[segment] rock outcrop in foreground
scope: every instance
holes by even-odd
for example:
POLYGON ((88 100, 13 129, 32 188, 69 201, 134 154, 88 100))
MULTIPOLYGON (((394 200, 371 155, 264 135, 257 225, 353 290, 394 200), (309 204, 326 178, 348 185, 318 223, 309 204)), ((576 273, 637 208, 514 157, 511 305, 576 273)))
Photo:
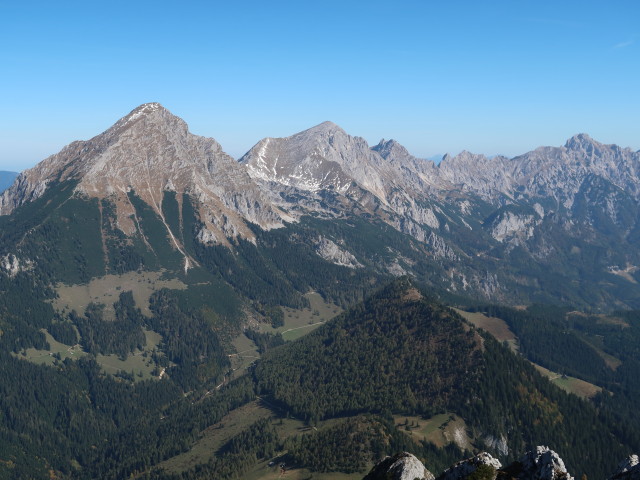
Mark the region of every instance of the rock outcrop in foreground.
POLYGON ((387 457, 377 464, 363 480, 434 480, 434 475, 426 469, 422 462, 413 455, 406 452, 402 452, 391 457, 387 457))
POLYGON ((640 480, 640 461, 638 455, 633 454, 629 456, 619 464, 616 472, 608 480, 640 480))
MULTIPOLYGON (((528 452, 519 460, 503 468, 500 461, 492 457, 489 453, 483 452, 471 458, 458 462, 441 474, 437 480, 550 480, 574 480, 566 469, 563 461, 556 452, 544 446, 539 446, 528 452)), ((432 480, 435 478, 416 457, 409 453, 404 452, 386 458, 377 464, 363 480, 432 480)), ((609 480, 631 480, 640 479, 640 467, 638 463, 638 457, 634 455, 620 464, 618 472, 609 480)))
POLYGON ((441 474, 438 478, 438 480, 459 480, 467 478, 479 469, 492 472, 493 479, 495 477, 496 473, 502 466, 500 461, 492 457, 489 453, 482 452, 471 458, 458 462, 441 474))
POLYGON ((568 473, 563 461, 557 453, 547 447, 537 445, 536 449, 528 452, 521 458, 519 462, 515 462, 505 469, 512 477, 524 480, 573 480, 573 477, 568 473))

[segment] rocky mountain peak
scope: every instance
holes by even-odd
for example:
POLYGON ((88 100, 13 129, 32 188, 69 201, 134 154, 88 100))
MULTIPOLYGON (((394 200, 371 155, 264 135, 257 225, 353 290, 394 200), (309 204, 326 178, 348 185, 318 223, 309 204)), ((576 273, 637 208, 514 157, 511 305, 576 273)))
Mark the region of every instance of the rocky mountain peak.
POLYGON ((386 141, 383 137, 379 143, 372 148, 372 150, 377 151, 382 157, 386 159, 393 158, 403 158, 412 157, 412 156, 405 147, 396 141, 392 139, 386 141))
POLYGON ((493 197, 498 193, 506 192, 511 190, 513 181, 511 177, 512 163, 507 157, 498 156, 490 158, 482 154, 475 154, 466 150, 464 150, 455 156, 445 155, 437 168, 440 178, 467 191, 471 191, 485 197, 493 197))
POLYGON ((146 116, 156 113, 167 114, 171 113, 158 102, 151 102, 149 103, 142 104, 134 109, 132 111, 117 122, 116 125, 122 122, 129 123, 146 116))
POLYGON ((452 157, 450 154, 445 154, 440 164, 440 169, 447 172, 455 170, 459 170, 460 171, 468 169, 474 169, 479 165, 483 165, 492 160, 482 154, 476 154, 466 150, 464 150, 452 157))
POLYGON ((333 122, 329 121, 325 121, 317 125, 306 130, 306 132, 323 133, 327 132, 328 133, 336 133, 334 132, 346 133, 342 128, 333 122))
POLYGON ((592 139, 589 135, 584 133, 580 133, 575 135, 566 141, 565 148, 569 150, 584 150, 590 147, 601 145, 600 143, 592 139))
POLYGON ((130 131, 132 135, 142 136, 153 134, 153 131, 170 131, 175 134, 188 135, 188 126, 184 120, 174 115, 159 103, 153 102, 143 104, 135 108, 131 112, 120 119, 111 127, 102 134, 94 138, 96 139, 101 138, 105 140, 112 139, 130 131))
POLYGON ((387 163, 377 153, 372 151, 363 138, 350 136, 338 126, 331 122, 324 123, 285 138, 264 138, 239 160, 247 167, 249 174, 255 180, 311 192, 330 190, 345 195, 356 184, 372 193, 380 199, 385 199, 385 183, 383 179, 387 163))
POLYGON ((0 214, 7 214, 21 204, 38 198, 52 185, 65 180, 76 180, 75 194, 89 197, 110 199, 116 206, 118 228, 128 235, 136 232, 138 228, 134 219, 135 211, 128 197, 130 192, 134 192, 162 218, 161 202, 165 191, 173 191, 181 204, 184 193, 195 199, 203 229, 198 238, 203 242, 226 243, 228 238, 239 236, 252 239, 253 234, 246 224, 247 220, 268 229, 282 225, 280 213, 273 209, 246 172, 245 168, 228 155, 214 139, 191 134, 186 123, 157 103, 148 103, 137 107, 107 130, 89 140, 74 142, 29 170, 23 172, 13 186, 0 196, 0 214))
POLYGON ((298 142, 302 142, 306 144, 314 144, 324 148, 326 143, 339 149, 344 143, 348 143, 352 137, 338 125, 330 121, 326 121, 320 124, 303 131, 295 134, 288 138, 296 139, 298 142))

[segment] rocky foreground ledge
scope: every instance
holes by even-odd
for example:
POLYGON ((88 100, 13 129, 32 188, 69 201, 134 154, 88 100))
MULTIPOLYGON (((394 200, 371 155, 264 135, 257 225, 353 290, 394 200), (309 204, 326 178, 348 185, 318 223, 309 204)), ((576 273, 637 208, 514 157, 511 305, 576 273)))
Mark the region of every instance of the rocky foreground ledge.
MULTIPOLYGON (((373 467, 363 480, 515 480, 574 480, 557 453, 545 446, 538 446, 533 450, 526 453, 520 460, 503 467, 500 461, 484 451, 473 457, 456 463, 437 477, 430 472, 417 457, 407 452, 399 453, 391 457, 387 457, 373 467)), ((617 470, 608 480, 640 480, 640 461, 637 455, 632 455, 620 463, 617 470)))

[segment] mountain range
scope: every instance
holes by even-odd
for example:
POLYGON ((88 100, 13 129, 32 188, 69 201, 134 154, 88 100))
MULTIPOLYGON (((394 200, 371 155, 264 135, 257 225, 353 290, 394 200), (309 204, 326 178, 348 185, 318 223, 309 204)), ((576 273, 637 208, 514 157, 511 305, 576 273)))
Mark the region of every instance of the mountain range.
MULTIPOLYGON (((542 147, 511 159, 500 156, 488 157, 467 152, 444 157, 440 164, 414 157, 395 140, 383 140, 373 147, 329 121, 286 138, 263 138, 237 162, 214 140, 189 134, 186 124, 157 103, 152 103, 138 107, 105 132, 89 140, 74 142, 19 176, 13 185, 0 196, 0 214, 6 215, 63 184, 73 182, 73 198, 107 202, 114 208, 113 228, 126 237, 146 243, 144 230, 136 218, 136 209, 129 197, 134 194, 160 221, 185 270, 199 263, 185 246, 185 218, 180 214, 176 224, 171 226, 162 204, 172 194, 180 211, 186 199, 192 203, 197 232, 192 232, 199 246, 228 246, 243 240, 257 245, 256 227, 264 234, 277 229, 294 229, 310 217, 320 223, 357 218, 379 228, 389 227, 406 237, 416 254, 407 257, 388 244, 384 260, 378 258, 383 252, 365 252, 340 233, 319 232, 305 243, 326 261, 356 269, 366 265, 391 275, 410 273, 453 293, 514 304, 540 301, 603 308, 640 306, 637 272, 640 259, 636 245, 640 231, 638 203, 640 196, 640 153, 613 145, 603 145, 583 133, 570 138, 563 147, 542 147), (428 279, 416 264, 415 255, 422 257, 418 263, 434 273, 428 279)), ((20 251, 9 252, 20 260, 20 251)))

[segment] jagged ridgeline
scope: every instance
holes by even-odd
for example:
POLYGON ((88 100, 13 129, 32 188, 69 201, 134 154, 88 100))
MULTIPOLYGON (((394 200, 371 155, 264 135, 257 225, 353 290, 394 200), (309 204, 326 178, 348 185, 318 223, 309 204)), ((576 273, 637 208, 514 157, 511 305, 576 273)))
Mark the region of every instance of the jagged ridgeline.
POLYGON ((44 200, 26 216, 31 220, 4 224, 9 230, 21 223, 1 251, 4 269, 13 272, 29 267, 39 252, 22 241, 27 230, 39 240, 59 241, 59 246, 41 251, 42 268, 60 279, 84 281, 102 271, 122 272, 143 266, 187 270, 201 266, 230 282, 233 287, 265 304, 267 288, 274 303, 293 305, 303 302, 300 292, 318 286, 344 303, 361 299, 367 276, 409 273, 434 286, 503 303, 522 304, 538 301, 596 307, 640 307, 638 234, 640 230, 638 177, 640 153, 577 135, 561 147, 543 147, 515 158, 487 157, 464 152, 454 157, 446 156, 440 164, 415 158, 393 139, 370 147, 364 139, 351 136, 330 121, 286 138, 265 138, 237 162, 213 139, 190 134, 186 123, 156 103, 141 105, 104 132, 87 141, 74 142, 21 175, 0 197, 0 214, 8 215, 39 199, 44 200), (48 212, 53 216, 45 231, 37 220, 48 212), (337 278, 347 286, 331 288, 337 278))
POLYGON ((515 460, 514 454, 541 444, 552 444, 574 471, 583 472, 598 478, 613 470, 616 459, 626 456, 625 439, 614 437, 612 426, 604 422, 591 404, 565 393, 540 376, 531 365, 488 336, 481 336, 453 312, 425 296, 406 279, 395 282, 318 330, 294 343, 269 351, 255 369, 254 374, 259 389, 292 413, 312 421, 366 412, 376 412, 380 414, 421 415, 427 418, 437 413, 454 412, 463 418, 473 443, 482 448, 490 448, 507 460, 515 460))

